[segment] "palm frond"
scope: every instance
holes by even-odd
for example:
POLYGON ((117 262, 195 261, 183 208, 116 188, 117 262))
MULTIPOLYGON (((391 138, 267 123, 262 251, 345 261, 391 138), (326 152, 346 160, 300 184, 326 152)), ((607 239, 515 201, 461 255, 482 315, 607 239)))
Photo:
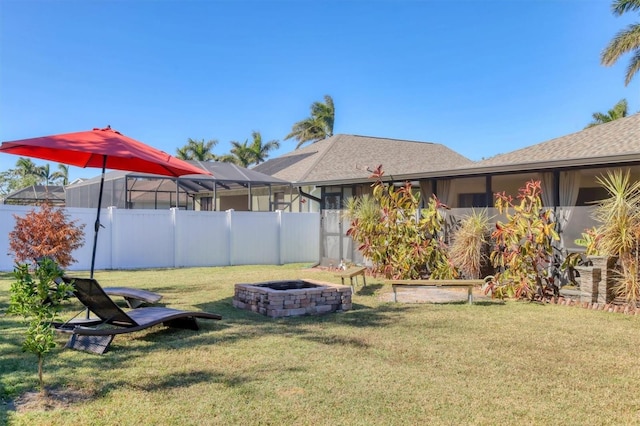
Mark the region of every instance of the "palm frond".
POLYGON ((614 0, 612 4, 612 11, 614 15, 620 16, 625 13, 631 11, 640 10, 640 0, 614 0))
POLYGON ((629 85, 629 84, 635 75, 640 69, 640 47, 632 57, 627 68, 627 71, 625 75, 625 85, 629 85))
POLYGON ((606 66, 610 66, 616 63, 621 56, 631 51, 640 49, 640 24, 631 24, 625 29, 617 33, 606 48, 602 51, 601 60, 602 64, 606 66))

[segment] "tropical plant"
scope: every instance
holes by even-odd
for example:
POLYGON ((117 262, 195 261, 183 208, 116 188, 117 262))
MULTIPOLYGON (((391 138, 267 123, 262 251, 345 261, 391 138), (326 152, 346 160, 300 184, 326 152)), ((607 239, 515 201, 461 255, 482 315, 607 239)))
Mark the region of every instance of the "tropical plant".
POLYGON ((0 195, 6 195, 26 187, 39 184, 41 180, 39 167, 30 159, 21 157, 16 163, 16 167, 15 168, 0 172, 0 195))
POLYGON ((63 209, 54 209, 49 203, 43 203, 36 212, 35 208, 23 217, 14 214, 16 222, 14 229, 9 234, 9 250, 14 253, 16 262, 24 262, 43 257, 49 257, 63 267, 67 267, 76 260, 71 256, 71 252, 84 244, 84 224, 77 224, 77 220, 70 221, 63 209))
POLYGON ((215 154, 213 154, 212 149, 217 145, 218 141, 214 139, 205 142, 204 139, 198 140, 188 138, 186 145, 176 150, 176 156, 181 159, 186 160, 192 160, 205 161, 216 160, 215 154))
POLYGON ((505 214, 507 222, 498 221, 491 235, 494 245, 490 258, 493 266, 500 269, 496 274, 493 281, 486 287, 486 291, 499 298, 508 297, 539 299, 545 298, 548 289, 556 289, 549 277, 549 267, 553 252, 553 241, 559 240, 551 210, 544 209, 541 200, 541 182, 532 180, 519 190, 517 201, 503 192, 496 194, 495 206, 501 214, 505 214))
POLYGON ((592 122, 588 124, 585 128, 589 128, 601 124, 613 121, 622 118, 626 117, 628 113, 628 104, 626 99, 622 99, 617 103, 606 113, 596 112, 592 114, 593 120, 592 122))
POLYGON ((16 170, 17 174, 23 177, 33 176, 34 177, 39 177, 40 171, 38 167, 32 160, 28 158, 20 157, 16 163, 16 170))
POLYGON ((41 180, 41 182, 48 186, 54 179, 53 175, 51 172, 49 163, 47 163, 42 166, 38 168, 37 173, 41 180))
POLYGON ((599 201, 594 212, 593 217, 601 224, 598 228, 599 240, 599 250, 602 254, 616 256, 620 259, 633 250, 636 244, 634 230, 640 227, 640 181, 631 182, 630 172, 623 173, 620 169, 612 171, 608 171, 606 176, 601 176, 597 178, 598 183, 609 192, 610 197, 599 201))
POLYGON ((235 141, 231 141, 232 148, 229 154, 219 157, 219 161, 233 163, 238 165, 242 167, 248 167, 254 160, 254 154, 251 148, 248 144, 248 141, 244 140, 246 141, 242 143, 235 141))
POLYGON ((292 130, 284 139, 287 140, 293 138, 298 141, 296 149, 300 148, 304 144, 308 142, 314 143, 318 141, 332 136, 333 132, 335 115, 335 109, 333 99, 328 95, 324 95, 324 103, 319 101, 314 102, 311 106, 311 113, 310 117, 297 122, 293 125, 292 130))
POLYGON ((38 358, 38 373, 40 392, 46 395, 47 392, 44 385, 43 370, 45 356, 55 347, 55 330, 52 323, 58 319, 62 302, 72 296, 73 286, 65 283, 59 278, 63 276, 63 271, 51 258, 43 258, 38 261, 36 268, 31 271, 28 264, 16 264, 14 271, 15 282, 11 284, 10 292, 11 296, 8 313, 22 316, 27 326, 26 336, 22 346, 23 351, 35 354, 38 358))
POLYGON ((599 241, 601 237, 596 226, 588 229, 581 233, 581 237, 574 241, 577 246, 585 247, 585 255, 590 256, 597 256, 599 253, 598 245, 599 247, 599 241))
POLYGON ((52 174, 52 180, 53 180, 64 186, 68 185, 69 183, 69 167, 66 165, 62 164, 58 164, 58 170, 52 174))
MULTIPOLYGON (((633 53, 626 71, 625 80, 625 85, 629 84, 635 75, 640 69, 640 21, 629 26, 617 33, 604 50, 601 55, 601 63, 606 66, 611 66, 617 62, 619 58, 628 53, 633 53)), ((640 10, 640 0, 614 0, 612 4, 612 11, 614 15, 620 16, 627 12, 640 10)))
POLYGON ((618 282, 613 291, 618 296, 624 297, 628 303, 634 303, 639 300, 640 290, 640 279, 638 275, 637 263, 639 259, 640 229, 640 181, 632 181, 628 169, 625 174, 620 170, 608 171, 606 176, 597 177, 598 183, 607 190, 609 197, 599 201, 593 215, 600 225, 597 229, 598 241, 597 248, 601 254, 617 257, 620 265, 620 271, 618 271, 618 282))
POLYGON ((252 143, 250 146, 254 158, 253 163, 257 165, 265 161, 268 157, 270 152, 280 147, 280 144, 278 140, 272 140, 267 142, 263 144, 261 134, 257 131, 252 131, 252 143))
POLYGON ((453 240, 449 248, 449 256, 452 262, 465 278, 470 279, 476 279, 481 278, 481 272, 482 268, 489 260, 488 254, 490 231, 488 214, 486 209, 481 210, 473 210, 471 214, 463 218, 460 223, 453 236, 453 240))
POLYGON ((568 253, 565 257, 560 267, 560 269, 567 272, 567 278, 572 284, 576 284, 576 279, 575 268, 578 266, 583 266, 585 262, 584 256, 599 256, 599 251, 598 246, 600 239, 600 235, 596 227, 593 227, 581 233, 581 237, 574 240, 574 243, 578 246, 585 248, 584 254, 576 252, 568 253))
POLYGON ((420 212, 419 207, 420 201, 413 191, 409 182, 398 188, 382 181, 383 171, 380 165, 371 176, 375 180, 371 197, 365 196, 358 199, 349 199, 346 204, 347 208, 346 214, 350 221, 350 226, 346 234, 359 244, 358 248, 365 257, 371 260, 375 273, 380 273, 387 278, 400 279, 414 279, 429 275, 433 278, 454 278, 457 273, 448 259, 442 233, 444 222, 440 209, 446 207, 433 196, 429 201, 427 208, 420 212))
POLYGON ((250 145, 248 140, 242 143, 235 141, 231 141, 232 148, 230 154, 225 155, 218 158, 219 161, 234 163, 243 167, 247 167, 254 164, 259 164, 265 161, 271 151, 279 148, 279 141, 272 140, 264 144, 263 145, 261 133, 257 131, 252 131, 252 143, 250 145))

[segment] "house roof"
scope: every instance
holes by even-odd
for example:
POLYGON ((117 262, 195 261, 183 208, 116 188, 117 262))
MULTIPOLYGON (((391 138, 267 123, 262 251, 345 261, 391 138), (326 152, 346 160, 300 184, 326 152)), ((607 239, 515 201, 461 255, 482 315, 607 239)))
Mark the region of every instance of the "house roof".
POLYGON ((363 182, 368 180, 372 170, 381 164, 386 176, 411 173, 431 172, 450 169, 473 164, 471 160, 440 144, 364 136, 339 134, 267 161, 255 167, 254 170, 296 183, 313 184, 321 183, 325 185, 335 183, 363 182))
POLYGON ((469 164, 465 164, 448 170, 424 171, 416 173, 408 173, 395 176, 398 180, 411 180, 425 178, 442 178, 537 171, 541 170, 594 167, 629 164, 640 164, 640 113, 570 134, 469 164))
POLYGON ((504 168, 518 170, 525 168, 535 168, 535 169, 592 165, 605 165, 613 162, 640 161, 640 113, 592 127, 567 135, 503 154, 498 155, 475 163, 471 168, 504 168))

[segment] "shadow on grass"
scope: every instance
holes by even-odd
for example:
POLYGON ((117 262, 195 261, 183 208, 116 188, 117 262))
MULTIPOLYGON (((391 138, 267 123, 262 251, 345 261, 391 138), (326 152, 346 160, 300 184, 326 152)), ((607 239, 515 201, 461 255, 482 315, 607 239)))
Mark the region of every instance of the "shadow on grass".
POLYGON ((358 290, 356 290, 356 295, 363 296, 370 296, 375 295, 376 292, 384 287, 384 285, 382 284, 372 284, 362 287, 358 290))
POLYGON ((474 305, 481 306, 503 306, 507 303, 503 300, 497 299, 486 299, 484 300, 480 300, 474 301, 474 305))
POLYGON ((114 382, 109 385, 109 389, 116 389, 122 386, 127 386, 139 390, 150 392, 161 390, 184 388, 201 383, 221 383, 228 387, 239 386, 254 380, 246 376, 229 375, 222 373, 213 373, 203 370, 196 370, 183 373, 166 374, 156 379, 153 383, 147 384, 142 383, 133 385, 129 382, 124 382, 120 383, 114 382))

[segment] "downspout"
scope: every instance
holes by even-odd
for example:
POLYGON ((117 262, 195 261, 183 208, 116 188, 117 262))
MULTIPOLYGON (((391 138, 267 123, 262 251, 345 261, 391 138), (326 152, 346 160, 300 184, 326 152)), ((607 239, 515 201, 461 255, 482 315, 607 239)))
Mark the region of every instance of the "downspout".
POLYGON ((297 190, 300 195, 310 199, 319 203, 321 203, 321 199, 310 194, 306 193, 299 187, 297 187, 297 190))

